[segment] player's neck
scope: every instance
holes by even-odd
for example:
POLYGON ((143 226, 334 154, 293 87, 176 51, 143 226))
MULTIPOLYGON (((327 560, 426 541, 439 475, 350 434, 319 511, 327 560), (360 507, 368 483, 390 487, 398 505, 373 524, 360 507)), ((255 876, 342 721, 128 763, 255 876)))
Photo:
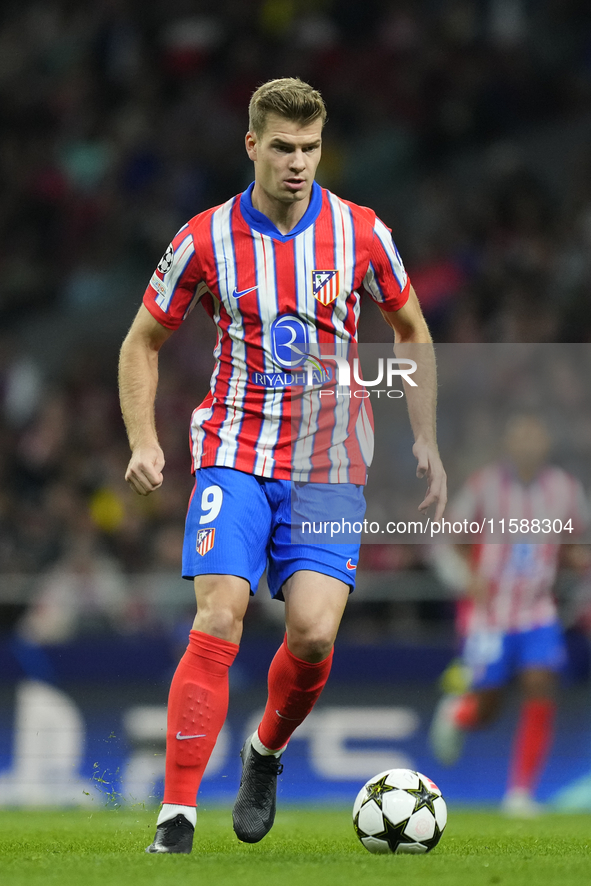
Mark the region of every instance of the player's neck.
POLYGON ((517 465, 517 463, 514 467, 515 472, 520 482, 525 486, 531 484, 538 476, 541 470, 541 465, 537 464, 517 465))
POLYGON ((251 197, 253 207, 266 216, 282 234, 288 234, 299 222, 304 215, 310 203, 310 198, 291 203, 285 203, 274 198, 267 194, 259 184, 255 182, 251 197))

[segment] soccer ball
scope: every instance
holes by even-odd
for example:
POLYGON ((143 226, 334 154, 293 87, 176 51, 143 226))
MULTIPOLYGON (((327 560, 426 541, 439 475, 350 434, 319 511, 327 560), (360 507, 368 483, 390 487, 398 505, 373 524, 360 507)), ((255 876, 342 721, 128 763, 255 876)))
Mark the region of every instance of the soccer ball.
POLYGON ((435 847, 440 839, 447 822, 447 807, 439 789, 430 779, 418 772, 407 769, 391 769, 380 773, 369 780, 359 792, 353 806, 353 824, 357 835, 366 849, 375 854, 426 853, 435 847))

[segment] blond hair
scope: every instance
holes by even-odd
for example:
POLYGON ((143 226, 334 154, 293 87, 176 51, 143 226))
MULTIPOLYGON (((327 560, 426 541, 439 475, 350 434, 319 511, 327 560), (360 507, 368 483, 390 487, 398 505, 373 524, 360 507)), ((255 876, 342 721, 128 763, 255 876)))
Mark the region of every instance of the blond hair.
POLYGON ((249 131, 261 136, 265 129, 268 115, 273 113, 285 118, 305 125, 321 118, 323 126, 327 116, 325 104, 321 94, 308 84, 298 78, 280 78, 271 80, 258 87, 252 96, 249 105, 249 131))

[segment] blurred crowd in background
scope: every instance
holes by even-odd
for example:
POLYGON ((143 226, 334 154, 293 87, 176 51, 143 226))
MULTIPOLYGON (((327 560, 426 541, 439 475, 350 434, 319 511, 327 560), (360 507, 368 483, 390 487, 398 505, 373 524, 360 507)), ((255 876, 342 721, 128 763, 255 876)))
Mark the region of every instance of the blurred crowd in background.
MULTIPOLYGON (((158 431, 168 460, 162 491, 145 500, 133 495, 122 481, 129 452, 117 402, 115 379, 118 348, 154 268, 174 233, 188 218, 242 190, 253 177, 243 146, 249 96, 266 78, 299 75, 322 91, 329 111, 319 181, 342 197, 373 206, 391 228, 437 342, 590 342, 591 336, 591 4, 581 0, 124 0, 3 2, 0 14, 0 572, 6 579, 0 629, 18 624, 33 637, 66 638, 77 630, 76 605, 90 624, 143 629, 157 620, 141 593, 130 591, 129 575, 178 573, 186 503, 192 486, 187 431, 191 412, 208 390, 214 329, 198 310, 163 352, 158 408, 158 431), (21 620, 31 593, 42 602, 21 620)), ((368 545, 363 555, 368 570, 426 569, 426 552, 417 545, 387 550, 368 545)), ((369 304, 361 325, 362 341, 384 341, 385 327, 369 304)), ((394 602, 389 613, 401 620, 394 602)))

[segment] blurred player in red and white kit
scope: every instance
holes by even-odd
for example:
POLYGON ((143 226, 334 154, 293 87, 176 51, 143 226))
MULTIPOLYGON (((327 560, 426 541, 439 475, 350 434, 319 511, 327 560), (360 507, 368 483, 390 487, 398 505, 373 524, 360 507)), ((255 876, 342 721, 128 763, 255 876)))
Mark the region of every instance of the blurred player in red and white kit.
POLYGON ((504 438, 505 459, 480 470, 470 477, 450 508, 450 520, 495 521, 484 530, 484 543, 454 546, 458 556, 456 583, 467 595, 459 604, 458 618, 460 634, 464 637, 463 660, 471 689, 463 694, 450 693, 441 699, 432 724, 430 738, 436 757, 449 766, 460 756, 466 732, 489 725, 499 713, 503 690, 512 678, 518 677, 522 704, 510 762, 509 779, 503 807, 508 814, 530 816, 540 811, 533 793, 550 749, 555 715, 556 677, 565 660, 565 648, 553 591, 559 565, 568 565, 580 571, 588 569, 589 555, 587 545, 560 543, 563 539, 576 541, 588 523, 586 498, 580 482, 560 468, 546 463, 552 445, 545 424, 535 415, 518 414, 509 421, 504 438), (519 543, 494 543, 504 519, 504 539, 515 537, 508 533, 509 520, 526 520, 538 530, 519 535, 519 543), (547 530, 556 520, 568 529, 560 537, 547 530))
POLYGON ((338 498, 353 522, 362 519, 371 422, 367 412, 359 410, 354 427, 319 427, 316 414, 307 414, 296 435, 302 456, 297 474, 293 471, 292 408, 300 396, 307 345, 326 345, 330 350, 355 343, 362 293, 378 304, 399 345, 422 345, 422 359, 415 375, 418 386, 406 390, 419 476, 426 477, 430 487, 419 509, 434 505, 440 518, 446 501, 446 480, 435 442, 435 366, 430 334, 388 228, 370 210, 342 200, 314 183, 326 113, 320 93, 298 79, 286 78, 265 83, 251 97, 246 150, 254 165, 255 182, 242 193, 194 217, 176 234, 156 270, 122 348, 120 362, 121 402, 132 454, 125 478, 138 493, 148 495, 162 485, 164 456, 158 442, 154 414, 159 349, 198 302, 216 325, 215 365, 209 394, 192 415, 191 440, 195 485, 187 514, 182 575, 194 582, 198 610, 187 648, 173 679, 169 697, 164 801, 150 853, 190 853, 196 819, 196 797, 201 778, 226 716, 228 701, 228 671, 237 653, 247 604, 265 568, 271 595, 285 600, 286 636, 268 671, 268 701, 261 724, 242 749, 242 780, 233 813, 234 830, 241 841, 258 842, 273 825, 279 760, 294 730, 309 713, 328 679, 336 634, 348 596, 355 582, 360 537, 338 544, 292 544, 292 496, 306 504, 338 498))

